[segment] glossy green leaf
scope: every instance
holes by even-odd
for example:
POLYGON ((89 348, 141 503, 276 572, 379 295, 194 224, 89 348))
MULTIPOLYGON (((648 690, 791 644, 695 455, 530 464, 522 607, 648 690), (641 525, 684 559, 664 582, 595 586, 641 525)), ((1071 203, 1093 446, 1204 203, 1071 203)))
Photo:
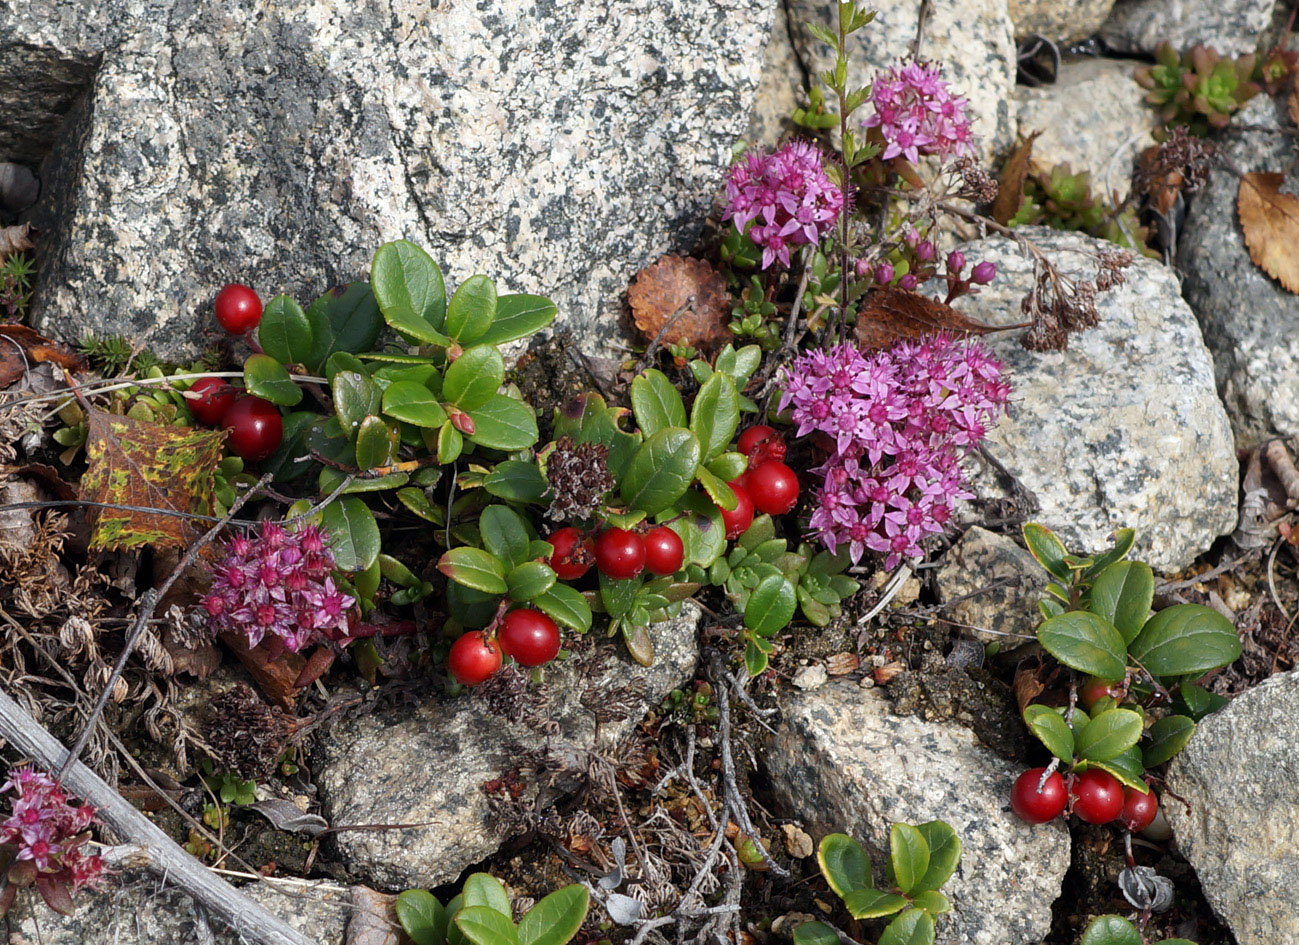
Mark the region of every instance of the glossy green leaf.
POLYGON ((579 884, 572 884, 549 894, 533 906, 518 924, 518 945, 564 945, 576 935, 586 917, 589 907, 589 895, 585 887, 579 884))
POLYGON ((891 826, 890 837, 890 863, 894 879, 903 893, 909 893, 916 889, 919 880, 928 870, 930 855, 928 845, 922 833, 914 826, 903 823, 896 823, 891 826))
POLYGON ((321 523, 328 532, 330 546, 339 569, 343 571, 362 571, 368 569, 376 559, 381 547, 379 528, 372 512, 361 499, 349 496, 338 499, 326 506, 321 512, 321 523))
POLYGON ((493 322, 497 306, 497 294, 495 286, 491 279, 482 275, 474 275, 464 281, 452 296, 447 308, 445 326, 445 333, 463 345, 473 344, 485 334, 493 322))
POLYGON ((264 354, 253 354, 244 363, 244 383, 248 392, 280 406, 294 406, 302 400, 303 394, 301 389, 293 380, 284 366, 272 356, 264 354))
POLYGON ((872 888, 859 888, 849 892, 843 897, 844 903, 850 915, 857 919, 879 918, 893 914, 906 907, 909 903, 904 896, 872 888))
POLYGON ((1131 643, 1141 631, 1150 613, 1155 588, 1153 572, 1147 564, 1140 562, 1120 561, 1106 567, 1097 577, 1090 593, 1089 610, 1112 623, 1120 633, 1126 645, 1131 643))
POLYGON ((700 389, 692 406, 690 426, 700 440, 703 461, 707 462, 723 453, 732 441, 739 423, 739 396, 734 382, 728 374, 717 372, 700 389))
POLYGON ((443 465, 453 463, 461 454, 463 447, 463 435, 448 421, 439 430, 436 443, 436 452, 439 463, 443 465))
POLYGON ((1184 748, 1194 733, 1197 724, 1190 718, 1183 715, 1171 715, 1155 722, 1146 733, 1146 741, 1142 751, 1143 765, 1147 768, 1152 768, 1165 763, 1170 760, 1184 748))
POLYGON ((592 621, 591 607, 582 593, 568 585, 556 582, 549 590, 533 599, 532 604, 550 616, 557 624, 580 633, 585 633, 590 629, 592 621))
POLYGON ((600 572, 599 579, 601 600, 605 613, 614 618, 620 618, 628 614, 635 604, 636 597, 643 583, 640 579, 615 580, 600 572))
POLYGON ((475 424, 475 432, 469 438, 475 443, 488 448, 509 451, 524 449, 533 445, 539 437, 536 418, 532 408, 503 394, 494 394, 488 401, 478 408, 468 411, 475 424))
POLYGON ((700 445, 695 435, 685 428, 673 426, 662 429, 650 437, 637 449, 623 477, 621 497, 629 507, 653 514, 672 505, 683 496, 695 476, 700 462, 700 445))
POLYGON ((462 891, 463 907, 483 906, 494 910, 508 917, 512 915, 512 911, 508 892, 501 881, 488 873, 474 873, 467 878, 462 891))
POLYGON ((1140 739, 1143 728, 1143 717, 1135 711, 1119 708, 1112 708, 1094 715, 1090 722, 1076 738, 1075 752, 1079 757, 1088 761, 1109 761, 1134 747, 1140 739))
POLYGON ((447 415, 441 404, 424 384, 411 381, 396 381, 388 385, 382 396, 382 407, 383 413, 398 420, 425 428, 440 428, 447 420, 447 415))
POLYGON ((1052 708, 1035 704, 1027 707, 1024 712, 1024 721, 1029 730, 1041 741, 1054 756, 1067 763, 1071 763, 1075 754, 1074 735, 1060 714, 1052 708))
POLYGON ((433 507, 422 489, 414 487, 400 489, 397 494, 398 500, 410 511, 419 517, 436 525, 442 525, 445 519, 442 510, 433 507))
POLYGON ((1126 786, 1144 792, 1148 789, 1143 779, 1144 771, 1140 749, 1134 746, 1115 757, 1104 761, 1088 761, 1079 763, 1079 770, 1083 767, 1093 767, 1102 769, 1110 773, 1126 786))
POLYGON ((911 898, 912 907, 922 909, 932 915, 939 915, 950 911, 951 903, 947 896, 936 890, 930 889, 915 894, 911 898))
POLYGON ((840 940, 834 930, 824 923, 818 922, 805 922, 794 929, 793 939, 794 945, 840 945, 840 940))
POLYGON ((742 454, 734 452, 724 452, 714 458, 706 464, 708 470, 720 479, 728 483, 742 474, 747 468, 747 458, 742 454))
POLYGON ((531 601, 550 590, 556 584, 556 574, 548 565, 537 561, 528 561, 514 567, 506 576, 509 596, 516 601, 531 601))
POLYGON ((926 842, 929 852, 929 862, 926 871, 916 882, 912 891, 917 892, 939 889, 951 878, 958 866, 962 851, 962 844, 954 829, 945 822, 936 820, 916 825, 917 829, 926 842))
POLYGON ((873 887, 870 859, 862 845, 850 836, 839 833, 832 833, 823 838, 818 847, 817 858, 822 872, 832 890, 841 898, 855 890, 873 887))
POLYGON ((378 557, 376 562, 379 572, 383 578, 400 587, 412 587, 420 583, 419 579, 404 563, 390 555, 381 553, 378 557))
POLYGON ((350 371, 369 378, 369 369, 367 365, 353 354, 339 351, 331 354, 325 363, 324 369, 326 378, 332 386, 338 374, 345 371, 350 371))
POLYGON ((307 310, 307 318, 312 326, 315 344, 311 357, 317 365, 339 351, 355 354, 370 351, 378 340, 384 324, 377 302, 368 282, 355 282, 342 286, 337 286, 315 300, 307 310))
POLYGON ((1155 677, 1193 676, 1227 665, 1241 655, 1241 644, 1233 624, 1214 609, 1196 604, 1178 604, 1160 611, 1149 620, 1128 648, 1130 655, 1155 677))
POLYGON ((754 588, 744 609, 744 623, 749 630, 762 637, 771 637, 788 625, 794 614, 797 604, 797 598, 793 584, 782 575, 772 574, 762 579, 754 588))
POLYGON ((1212 693, 1195 683, 1184 681, 1179 688, 1180 704, 1185 707, 1187 714, 1196 721, 1203 719, 1206 715, 1223 707, 1229 702, 1226 698, 1216 693, 1212 693))
POLYGON ((445 287, 440 270, 429 255, 409 241, 400 240, 384 244, 375 252, 371 269, 371 286, 380 310, 386 322, 396 330, 424 342, 441 343, 446 311, 445 287))
POLYGON ((1083 575, 1088 579, 1092 579, 1110 565, 1125 558, 1135 542, 1136 533, 1134 529, 1128 528, 1120 528, 1114 532, 1114 544, 1111 549, 1095 557, 1093 564, 1083 575))
POLYGON ((1026 546, 1035 559, 1051 574, 1062 581, 1068 582, 1071 578, 1072 572, 1063 561, 1068 552, 1052 531, 1037 523, 1026 523, 1021 530, 1026 546))
POLYGON ((696 471, 696 478, 714 504, 718 507, 732 512, 738 505, 738 499, 733 489, 725 482, 713 474, 705 466, 700 466, 696 471))
POLYGON ((1142 937, 1134 925, 1126 919, 1116 915, 1104 915, 1096 918, 1088 925, 1078 945, 1142 945, 1142 937))
POLYGON ((481 549, 470 547, 458 547, 444 553, 438 563, 438 570, 450 579, 473 589, 493 594, 504 594, 507 590, 504 564, 493 555, 481 549))
POLYGON ((382 410, 382 395, 377 386, 367 375, 349 371, 340 371, 334 376, 331 386, 332 400, 340 425, 349 439, 353 439, 363 420, 368 416, 380 414, 382 410))
POLYGON ((755 677, 765 672, 768 665, 768 654, 759 646, 760 638, 749 637, 746 641, 744 655, 745 668, 750 677, 755 677))
POLYGON ((299 304, 289 296, 282 294, 274 297, 266 303, 261 320, 258 325, 258 341, 264 353, 284 364, 308 364, 314 349, 313 332, 305 313, 299 304))
POLYGON ((668 427, 686 427, 686 410, 680 393, 668 378, 661 372, 651 368, 632 380, 630 397, 634 416, 646 439, 668 427))
POLYGON ((549 325, 556 317, 556 305, 546 298, 524 294, 511 294, 498 296, 495 318, 488 330, 478 340, 479 344, 499 345, 526 337, 549 325))
POLYGON ((295 480, 310 469, 314 468, 314 461, 297 462, 296 459, 310 455, 305 442, 306 433, 316 421, 321 419, 318 414, 306 410, 287 413, 282 419, 282 439, 279 447, 273 455, 262 464, 263 471, 271 473, 275 482, 289 482, 295 480))
POLYGON ((544 475, 534 462, 514 460, 507 460, 496 465, 483 479, 483 486, 487 492, 497 497, 512 501, 535 503, 541 502, 549 487, 544 475))
POLYGON ((505 370, 503 358, 494 346, 478 345, 468 349, 446 369, 443 384, 443 399, 469 412, 481 407, 494 397, 504 381, 505 370))
POLYGON ((410 889, 398 895, 394 906, 397 917, 403 929, 415 945, 443 945, 449 921, 449 916, 444 906, 428 891, 420 889, 410 889))
POLYGON ((517 930, 509 916, 487 906, 465 906, 454 918, 455 925, 473 945, 518 945, 518 937, 517 930))
POLYGON ((877 945, 932 945, 935 941, 935 925, 933 917, 928 912, 917 909, 910 909, 891 921, 879 938, 877 945))
POLYGON ((1042 623, 1037 630, 1038 640, 1049 653, 1066 666, 1081 672, 1107 679, 1118 679, 1124 676, 1126 669, 1126 647, 1118 631, 1109 622, 1094 614, 1084 611, 1072 611, 1050 618, 1042 623))
POLYGON ((681 537, 684 548, 684 564, 708 568, 723 554, 726 545, 724 524, 721 514, 708 498, 693 491, 688 491, 673 507, 682 513, 680 517, 672 513, 669 527, 681 537))
POLYGON ((529 559, 530 536, 523 518, 511 508, 501 505, 490 505, 480 513, 479 528, 484 547, 490 553, 503 561, 507 569, 516 567, 529 559))
POLYGON ((355 456, 358 468, 365 470, 390 465, 395 461, 399 440, 399 434, 396 426, 377 416, 367 416, 358 428, 355 443, 355 456))

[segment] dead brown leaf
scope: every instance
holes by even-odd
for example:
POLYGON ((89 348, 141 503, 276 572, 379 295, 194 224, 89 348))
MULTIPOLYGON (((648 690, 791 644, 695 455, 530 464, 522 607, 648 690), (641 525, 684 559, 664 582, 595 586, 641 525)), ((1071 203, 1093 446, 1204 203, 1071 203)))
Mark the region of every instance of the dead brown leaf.
POLYGON ((1024 325, 998 327, 971 320, 948 305, 920 294, 890 286, 875 289, 867 297, 858 315, 855 332, 860 343, 869 351, 887 347, 897 341, 917 338, 939 332, 946 332, 959 335, 972 334, 981 335, 1024 325))
POLYGON ((805 831, 795 824, 783 824, 781 828, 785 849, 790 856, 799 860, 810 856, 814 853, 814 847, 812 839, 805 831))
POLYGON ((401 932, 395 909, 396 895, 385 894, 363 886, 353 886, 350 891, 350 903, 353 910, 346 932, 345 945, 398 945, 409 940, 401 932))
POLYGON ((1045 690, 1045 684, 1037 677, 1041 666, 1032 668, 1021 668, 1016 671, 1013 682, 1013 689, 1021 715, 1030 703, 1045 690))
POLYGON ((842 676, 853 672, 860 667, 860 659, 852 652, 840 652, 826 658, 825 664, 828 675, 833 676, 842 676))
POLYGON ((294 685, 306 662, 301 654, 284 651, 272 656, 266 643, 259 644, 256 648, 248 648, 246 636, 228 631, 220 634, 220 639, 239 659, 255 680, 267 699, 287 710, 294 712, 299 691, 294 685))
POLYGON ((1243 175, 1238 193, 1238 211, 1245 240, 1252 261, 1277 281, 1289 292, 1299 293, 1299 229, 1299 197, 1280 191, 1285 179, 1283 173, 1255 172, 1243 175))
POLYGON ((87 469, 81 480, 81 496, 85 501, 139 507, 131 510, 101 508, 91 511, 94 524, 90 547, 100 549, 187 546, 195 533, 192 520, 165 512, 208 515, 215 469, 221 458, 225 432, 201 430, 157 424, 90 408, 87 412, 87 469))
POLYGON ((0 227, 0 262, 3 262, 11 254, 34 248, 33 232, 29 222, 6 227, 0 227))
POLYGON ((991 208, 991 215, 999 224, 1007 225, 1019 210, 1023 200, 1025 183, 1030 166, 1033 145, 1040 132, 1034 132, 1018 144, 1003 166, 999 180, 997 196, 991 208))
POLYGON ((86 365, 81 356, 67 346, 44 337, 29 327, 22 325, 0 325, 0 389, 6 388, 21 376, 31 364, 41 362, 51 362, 70 371, 84 370, 86 365))
POLYGON ((713 350, 729 338, 730 305, 725 278, 705 261, 673 255, 666 255, 638 273, 628 290, 628 299, 635 325, 649 344, 658 339, 660 344, 691 346, 707 351, 713 350))

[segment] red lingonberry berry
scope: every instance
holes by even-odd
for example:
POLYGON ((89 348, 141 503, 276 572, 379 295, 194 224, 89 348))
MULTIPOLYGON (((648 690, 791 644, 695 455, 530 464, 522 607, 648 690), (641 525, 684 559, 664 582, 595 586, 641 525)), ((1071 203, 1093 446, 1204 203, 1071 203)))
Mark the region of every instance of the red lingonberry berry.
POLYGON ((1030 823, 1038 824, 1047 822, 1055 818, 1064 810, 1067 803, 1068 795, 1063 778, 1056 772, 1052 771, 1043 784, 1042 777, 1047 769, 1039 767, 1026 771, 1017 778, 1013 785, 1010 799, 1012 810, 1022 819, 1030 823), (1037 790, 1041 783, 1042 791, 1037 790))
POLYGON ((770 426, 756 425, 745 430, 740 436, 737 442, 737 450, 748 458, 750 470, 771 461, 783 461, 786 455, 787 449, 784 439, 770 426))
POLYGON ((227 411, 234 404, 239 392, 221 378, 210 376, 197 379, 190 388, 190 392, 200 396, 186 398, 186 404, 191 413, 198 422, 210 426, 220 425, 227 411))
POLYGON ((222 422, 223 427, 230 431, 227 441, 230 450, 246 461, 259 462, 273 455, 280 445, 283 431, 281 414, 276 406, 259 397, 248 395, 239 398, 226 410, 222 422))
POLYGON ((1076 776, 1071 787, 1073 799, 1073 812, 1082 820, 1091 824, 1105 824, 1119 816, 1124 804, 1123 788, 1119 781, 1107 772, 1097 768, 1090 768, 1076 776))
POLYGON ((591 539, 583 539, 582 533, 576 528, 571 526, 559 529, 550 535, 547 539, 554 549, 548 563, 559 579, 567 581, 580 579, 587 573, 594 562, 591 539))
POLYGON ((646 551, 644 541, 634 532, 614 527, 610 527, 596 539, 594 552, 597 566, 602 573, 611 578, 621 580, 633 578, 640 574, 644 568, 646 560, 646 551))
POLYGON ((1159 807, 1157 798, 1153 790, 1143 793, 1127 787, 1124 792, 1124 801, 1118 819, 1130 832, 1139 832, 1149 827, 1156 817, 1159 807))
POLYGON ((668 526, 659 526, 649 530, 644 539, 646 554, 646 567, 654 574, 664 576, 676 573, 682 566, 684 558, 684 547, 681 538, 668 526))
POLYGON ((734 540, 745 532, 752 522, 754 515, 754 506, 751 496, 740 480, 732 480, 729 484, 738 499, 736 509, 728 511, 718 506, 725 528, 725 538, 734 540))
POLYGON ((227 333, 240 336, 258 326, 263 312, 262 302, 254 290, 242 284, 232 283, 222 288, 215 299, 214 306, 216 320, 227 333))
POLYGON ((497 640, 480 631, 468 631, 458 638, 451 648, 448 660, 448 668, 457 681, 466 686, 475 686, 485 681, 499 669, 502 663, 502 653, 500 645, 497 640))
POLYGON ((1079 700, 1084 708, 1090 711, 1095 704, 1105 697, 1117 697, 1120 684, 1095 677, 1088 677, 1079 691, 1079 700))
POLYGON ((529 607, 508 612, 502 620, 498 633, 500 645, 504 652, 521 665, 530 667, 539 666, 549 662, 555 658, 560 648, 560 633, 554 621, 541 611, 529 607))
POLYGON ((774 515, 785 514, 795 507, 799 494, 799 484, 797 476, 791 468, 779 461, 771 461, 750 470, 748 477, 747 488, 754 507, 757 511, 774 515))

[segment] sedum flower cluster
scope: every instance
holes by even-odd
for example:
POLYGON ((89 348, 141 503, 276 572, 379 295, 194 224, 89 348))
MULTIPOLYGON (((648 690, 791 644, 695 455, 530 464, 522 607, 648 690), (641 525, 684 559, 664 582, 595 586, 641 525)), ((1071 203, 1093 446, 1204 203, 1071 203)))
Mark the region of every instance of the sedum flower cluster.
MULTIPOLYGON (((0 794, 9 794, 10 816, 0 824, 0 845, 8 854, 8 891, 34 884, 52 907, 65 912, 70 911, 70 895, 96 883, 103 877, 104 865, 100 856, 86 853, 84 847, 90 837, 89 829, 95 822, 95 808, 87 804, 73 804, 59 785, 47 774, 27 767, 10 770, 8 779, 0 788, 0 794)), ((7 892, 0 900, 0 914, 12 903, 13 893, 7 892)))
POLYGON ((726 185, 725 219, 732 220, 739 231, 748 235, 763 250, 762 269, 769 268, 775 260, 787 267, 791 265, 791 247, 816 243, 834 227, 845 204, 844 190, 826 174, 823 154, 815 144, 794 139, 770 154, 748 153, 730 169, 726 185))
POLYGON ((1000 365, 977 341, 959 341, 948 335, 935 335, 916 341, 903 341, 868 356, 849 343, 801 354, 785 372, 780 410, 791 408, 798 435, 821 434, 831 442, 831 457, 814 471, 824 478, 809 525, 822 543, 834 553, 842 544, 856 563, 867 550, 885 555, 885 568, 894 568, 902 558, 920 556, 923 538, 943 531, 952 518, 956 500, 970 498, 959 461, 982 440, 1004 410, 1011 392, 1000 365))
POLYGON ((864 128, 878 128, 885 147, 879 158, 886 161, 900 156, 915 164, 921 156, 934 155, 945 161, 973 152, 974 142, 970 120, 965 116, 968 103, 963 96, 953 93, 943 79, 940 67, 912 60, 877 76, 871 87, 871 100, 875 111, 863 121, 864 128))
POLYGON ((324 529, 310 525, 292 533, 276 522, 265 522, 258 536, 236 535, 226 544, 224 556, 216 566, 210 593, 202 600, 214 632, 231 631, 245 636, 249 647, 255 647, 269 634, 291 652, 297 652, 310 643, 346 637, 349 613, 356 601, 336 587, 332 574, 336 564, 324 529))

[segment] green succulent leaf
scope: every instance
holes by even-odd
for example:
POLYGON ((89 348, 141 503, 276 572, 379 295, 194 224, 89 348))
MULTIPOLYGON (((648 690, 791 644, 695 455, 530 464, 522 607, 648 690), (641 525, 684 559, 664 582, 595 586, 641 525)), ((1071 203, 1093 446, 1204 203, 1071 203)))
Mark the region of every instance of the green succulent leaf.
POLYGON ((1104 618, 1086 611, 1071 611, 1047 619, 1037 629, 1037 638, 1044 648, 1063 664, 1077 671, 1107 679, 1120 679, 1126 672, 1126 647, 1118 630, 1104 618))
POLYGON ((1229 664, 1241 656, 1241 643, 1232 623, 1214 609, 1196 604, 1178 604, 1161 611, 1150 618, 1128 648, 1130 655, 1155 677, 1195 676, 1229 664))
POLYGON ((1142 715, 1128 709, 1112 708, 1096 714, 1076 738, 1075 752, 1084 760, 1102 762, 1115 758, 1132 748, 1140 739, 1143 728, 1142 715))
POLYGON ((581 884, 573 884, 552 892, 532 907, 518 925, 518 945, 564 945, 576 935, 585 919, 589 908, 589 894, 581 884))
POLYGON ((1130 644, 1142 629, 1150 612, 1154 591, 1154 577, 1150 567, 1142 562, 1118 561, 1102 570, 1091 588, 1089 610, 1112 623, 1123 638, 1125 645, 1130 644))
POLYGON ((267 354, 253 354, 244 363, 244 382, 248 392, 280 406, 293 406, 301 402, 303 395, 301 388, 295 383, 284 366, 279 361, 267 354))
POLYGON ((520 294, 498 296, 494 321, 484 334, 476 340, 481 344, 499 345, 529 336, 553 322, 557 313, 556 306, 548 299, 534 295, 520 294))
POLYGON ((484 550, 471 547, 459 547, 447 551, 438 562, 438 570, 451 580, 473 589, 492 594, 505 594, 508 589, 505 579, 505 567, 501 560, 484 550))
POLYGON ((1170 715, 1154 723, 1147 732, 1147 740, 1142 752, 1143 767, 1153 768, 1170 760, 1184 748, 1194 733, 1197 724, 1190 718, 1183 715, 1170 715))
POLYGON ((639 427, 647 438, 664 429, 686 426, 686 410, 680 393, 668 378, 658 370, 649 369, 632 380, 630 397, 634 416, 639 427))

